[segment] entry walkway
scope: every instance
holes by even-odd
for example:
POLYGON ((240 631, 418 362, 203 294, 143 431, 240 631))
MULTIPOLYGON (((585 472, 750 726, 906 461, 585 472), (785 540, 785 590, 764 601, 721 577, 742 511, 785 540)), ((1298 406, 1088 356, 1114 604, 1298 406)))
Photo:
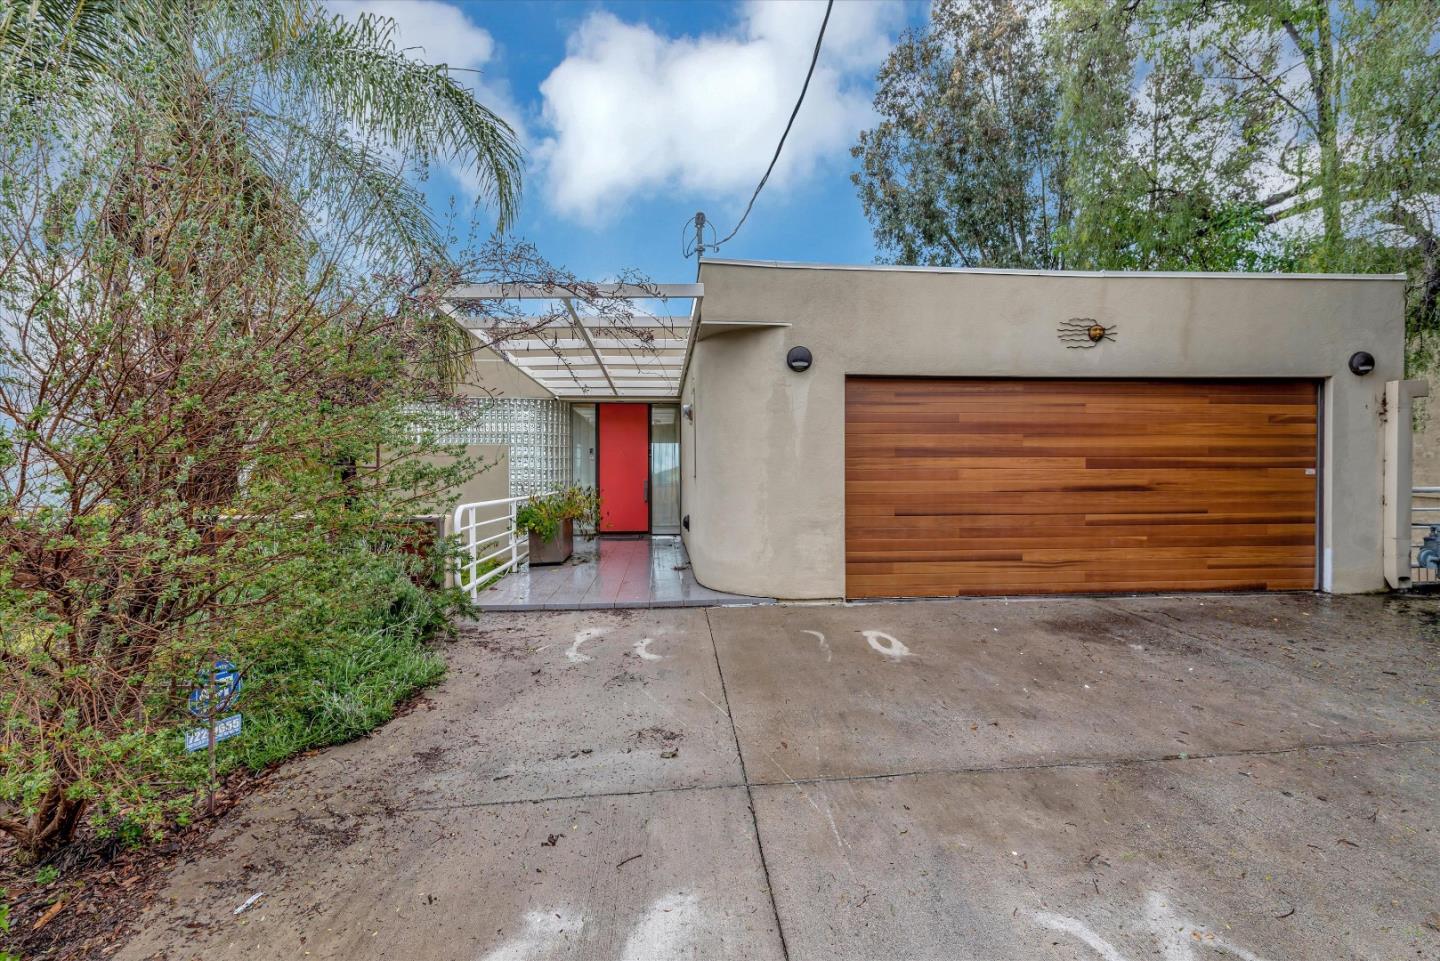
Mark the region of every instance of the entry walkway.
POLYGON ((562 565, 525 567, 504 577, 478 595, 477 606, 484 611, 563 610, 721 606, 774 603, 772 599, 729 594, 708 589, 695 580, 681 539, 677 536, 656 537, 576 539, 574 556, 562 565))

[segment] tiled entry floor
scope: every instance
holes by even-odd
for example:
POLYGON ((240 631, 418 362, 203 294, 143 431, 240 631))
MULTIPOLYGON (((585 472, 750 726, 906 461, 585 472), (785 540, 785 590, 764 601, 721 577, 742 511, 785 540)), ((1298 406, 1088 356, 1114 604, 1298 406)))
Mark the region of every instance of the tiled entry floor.
POLYGON ((480 594, 476 603, 481 610, 541 610, 717 606, 774 603, 771 599, 729 594, 705 588, 694 579, 683 544, 678 536, 657 537, 576 539, 574 555, 564 565, 536 566, 507 575, 480 594))

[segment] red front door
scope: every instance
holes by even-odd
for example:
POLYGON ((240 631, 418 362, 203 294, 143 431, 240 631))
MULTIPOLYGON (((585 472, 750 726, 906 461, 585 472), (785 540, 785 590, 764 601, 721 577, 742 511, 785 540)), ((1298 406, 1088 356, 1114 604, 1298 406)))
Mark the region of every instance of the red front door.
POLYGON ((598 482, 600 502, 599 532, 604 533, 643 533, 649 530, 648 480, 649 476, 649 406, 645 404, 598 403, 598 482))

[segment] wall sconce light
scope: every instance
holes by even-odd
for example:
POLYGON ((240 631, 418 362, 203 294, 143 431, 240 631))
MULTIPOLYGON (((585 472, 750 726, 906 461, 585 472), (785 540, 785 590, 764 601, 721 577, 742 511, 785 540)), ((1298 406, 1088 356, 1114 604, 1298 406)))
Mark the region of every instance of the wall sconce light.
POLYGON ((681 412, 685 419, 692 422, 694 421, 694 406, 690 403, 683 403, 681 406, 681 412))
POLYGON ((810 350, 803 346, 797 346, 790 349, 786 357, 787 366, 794 372, 804 372, 811 367, 813 360, 810 350))
POLYGON ((1375 366, 1375 359, 1371 353, 1364 351, 1358 351, 1350 356, 1348 363, 1349 371, 1358 376, 1363 376, 1372 372, 1375 366))

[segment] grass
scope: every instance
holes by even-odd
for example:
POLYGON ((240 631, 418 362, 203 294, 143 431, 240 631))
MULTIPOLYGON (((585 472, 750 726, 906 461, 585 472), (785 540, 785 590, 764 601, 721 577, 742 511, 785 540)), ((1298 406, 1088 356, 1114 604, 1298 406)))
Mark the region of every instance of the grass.
POLYGON ((425 644, 429 638, 448 624, 451 598, 416 586, 400 570, 380 568, 361 571, 339 592, 349 604, 322 603, 304 617, 294 633, 307 639, 299 644, 282 639, 246 673, 246 689, 239 707, 245 715, 245 732, 225 744, 226 768, 241 764, 257 770, 300 752, 354 739, 390 719, 398 706, 422 688, 438 681, 446 669, 442 658, 425 644))

